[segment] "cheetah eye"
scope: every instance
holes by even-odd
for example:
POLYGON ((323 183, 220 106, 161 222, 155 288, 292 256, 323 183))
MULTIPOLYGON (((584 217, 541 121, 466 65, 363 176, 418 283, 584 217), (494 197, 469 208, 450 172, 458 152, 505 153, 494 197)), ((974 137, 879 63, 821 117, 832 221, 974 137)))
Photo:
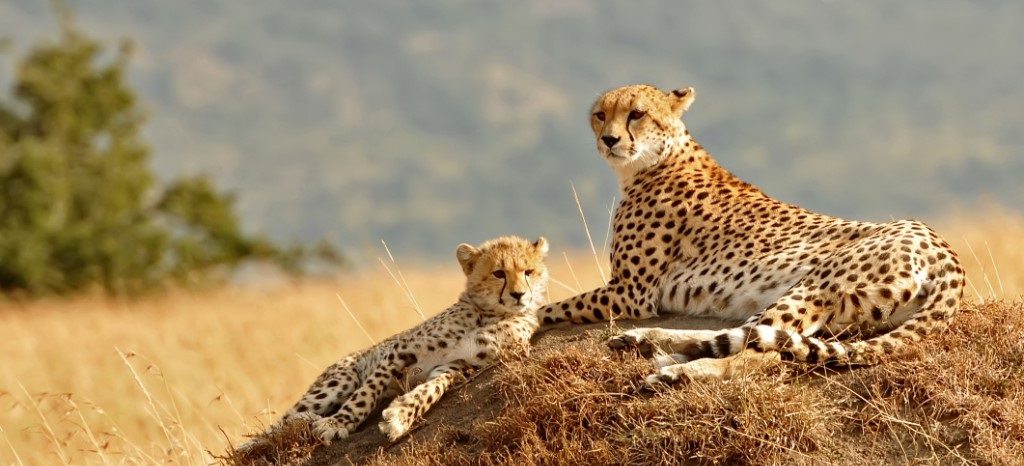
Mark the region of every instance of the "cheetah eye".
POLYGON ((637 110, 632 110, 628 116, 629 120, 638 120, 642 118, 646 115, 646 112, 641 111, 637 110))
POLYGON ((526 276, 531 276, 534 274, 535 270, 533 269, 528 269, 524 271, 524 272, 526 276))
POLYGON ((601 111, 597 112, 592 115, 598 120, 604 122, 606 117, 606 116, 605 112, 601 111))
POLYGON ((505 272, 502 270, 496 270, 491 274, 495 277, 499 279, 504 279, 505 277, 505 272))

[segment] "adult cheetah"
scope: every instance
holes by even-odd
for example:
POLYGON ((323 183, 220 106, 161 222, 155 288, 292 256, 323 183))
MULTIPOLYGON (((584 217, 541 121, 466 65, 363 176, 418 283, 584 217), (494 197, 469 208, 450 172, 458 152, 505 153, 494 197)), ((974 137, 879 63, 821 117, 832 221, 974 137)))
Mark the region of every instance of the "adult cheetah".
MULTIPOLYGON (((462 243, 455 253, 466 276, 466 288, 456 303, 446 310, 411 329, 387 339, 366 350, 347 356, 324 371, 295 405, 272 427, 271 431, 295 420, 311 422, 313 433, 325 443, 344 438, 362 424, 379 403, 394 398, 382 414, 381 431, 393 441, 407 433, 415 421, 468 373, 494 363, 499 357, 514 351, 528 349, 531 336, 539 326, 536 310, 545 302, 549 274, 544 262, 549 246, 543 237, 532 243, 522 238, 508 236, 489 241, 477 247, 462 243)), ((239 449, 245 450, 267 441, 259 437, 239 449)))
POLYGON ((811 362, 870 363, 879 356, 946 326, 962 301, 965 275, 951 246, 921 221, 906 220, 882 223, 851 221, 820 214, 772 198, 724 169, 691 137, 681 118, 696 96, 693 87, 666 92, 647 85, 630 85, 606 92, 592 105, 591 120, 598 151, 618 175, 622 199, 614 214, 611 256, 612 274, 608 285, 539 309, 543 323, 604 321, 610 318, 644 319, 664 312, 747 320, 741 326, 720 331, 643 328, 630 330, 607 341, 612 348, 638 347, 649 358, 656 348, 664 351, 654 360, 659 369, 647 379, 651 384, 685 379, 729 377, 735 369, 778 358, 811 362), (867 337, 853 341, 828 338, 853 332, 867 337))

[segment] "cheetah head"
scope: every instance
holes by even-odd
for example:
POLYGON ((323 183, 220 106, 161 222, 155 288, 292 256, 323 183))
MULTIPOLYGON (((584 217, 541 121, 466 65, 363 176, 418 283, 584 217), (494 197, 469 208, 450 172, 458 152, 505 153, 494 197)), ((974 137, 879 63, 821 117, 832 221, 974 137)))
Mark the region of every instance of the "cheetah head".
POLYGON ((658 163, 674 144, 683 144, 689 137, 681 118, 695 98, 695 90, 691 87, 665 92, 650 85, 630 85, 608 91, 598 98, 593 105, 590 118, 598 152, 616 171, 635 171, 658 163))
POLYGON ((534 242, 512 236, 507 236, 488 241, 478 247, 463 243, 457 248, 456 255, 467 278, 466 294, 479 308, 504 314, 511 313, 533 312, 545 303, 547 286, 549 274, 544 259, 548 251, 548 241, 542 237, 534 242))

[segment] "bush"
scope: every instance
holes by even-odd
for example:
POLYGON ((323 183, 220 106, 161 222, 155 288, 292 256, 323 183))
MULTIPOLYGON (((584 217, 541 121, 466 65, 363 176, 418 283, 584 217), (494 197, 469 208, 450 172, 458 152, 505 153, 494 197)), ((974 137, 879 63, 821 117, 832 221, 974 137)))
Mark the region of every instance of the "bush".
MULTIPOLYGON (((310 253, 302 247, 279 248, 263 238, 246 235, 240 229, 231 196, 218 191, 207 177, 180 178, 161 190, 149 166, 149 149, 138 133, 145 119, 138 107, 138 99, 124 79, 132 44, 124 42, 112 59, 101 60, 105 55, 99 43, 85 36, 65 17, 58 42, 37 44, 18 64, 11 102, 0 102, 0 291, 35 294, 73 291, 98 284, 115 294, 143 290, 171 279, 194 278, 211 270, 234 266, 247 259, 271 260, 294 272, 310 253)), ((321 256, 335 261, 338 257, 332 248, 320 246, 321 256)))

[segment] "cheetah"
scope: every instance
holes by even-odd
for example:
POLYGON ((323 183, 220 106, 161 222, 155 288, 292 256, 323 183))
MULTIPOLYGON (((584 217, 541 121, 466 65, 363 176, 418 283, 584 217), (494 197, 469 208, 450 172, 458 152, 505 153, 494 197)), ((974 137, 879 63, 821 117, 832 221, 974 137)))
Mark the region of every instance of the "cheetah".
POLYGON ((538 313, 544 324, 597 322, 612 319, 643 319, 666 313, 743 320, 742 326, 717 331, 637 328, 608 339, 607 345, 615 350, 638 349, 646 357, 652 357, 657 371, 645 379, 651 384, 729 377, 783 359, 812 363, 871 364, 883 355, 947 326, 962 301, 965 274, 952 247, 922 222, 911 220, 876 223, 846 220, 816 213, 775 199, 726 170, 692 137, 681 119, 696 97, 693 87, 664 92, 650 85, 631 85, 604 92, 592 106, 590 119, 598 151, 617 175, 622 198, 612 218, 611 277, 605 286, 541 308, 538 313), (862 338, 832 338, 857 335, 862 338))
POLYGON ((327 368, 293 407, 272 427, 272 431, 289 422, 300 421, 310 422, 315 436, 325 443, 345 438, 361 424, 381 402, 394 398, 383 412, 379 428, 392 442, 407 433, 415 421, 443 396, 446 390, 463 380, 468 374, 491 364, 511 352, 528 350, 530 338, 539 326, 536 310, 545 303, 549 274, 544 262, 549 246, 543 237, 532 243, 522 238, 507 236, 488 241, 477 247, 467 244, 458 245, 456 256, 466 277, 465 290, 451 307, 411 329, 387 339, 368 349, 348 356, 327 368))

